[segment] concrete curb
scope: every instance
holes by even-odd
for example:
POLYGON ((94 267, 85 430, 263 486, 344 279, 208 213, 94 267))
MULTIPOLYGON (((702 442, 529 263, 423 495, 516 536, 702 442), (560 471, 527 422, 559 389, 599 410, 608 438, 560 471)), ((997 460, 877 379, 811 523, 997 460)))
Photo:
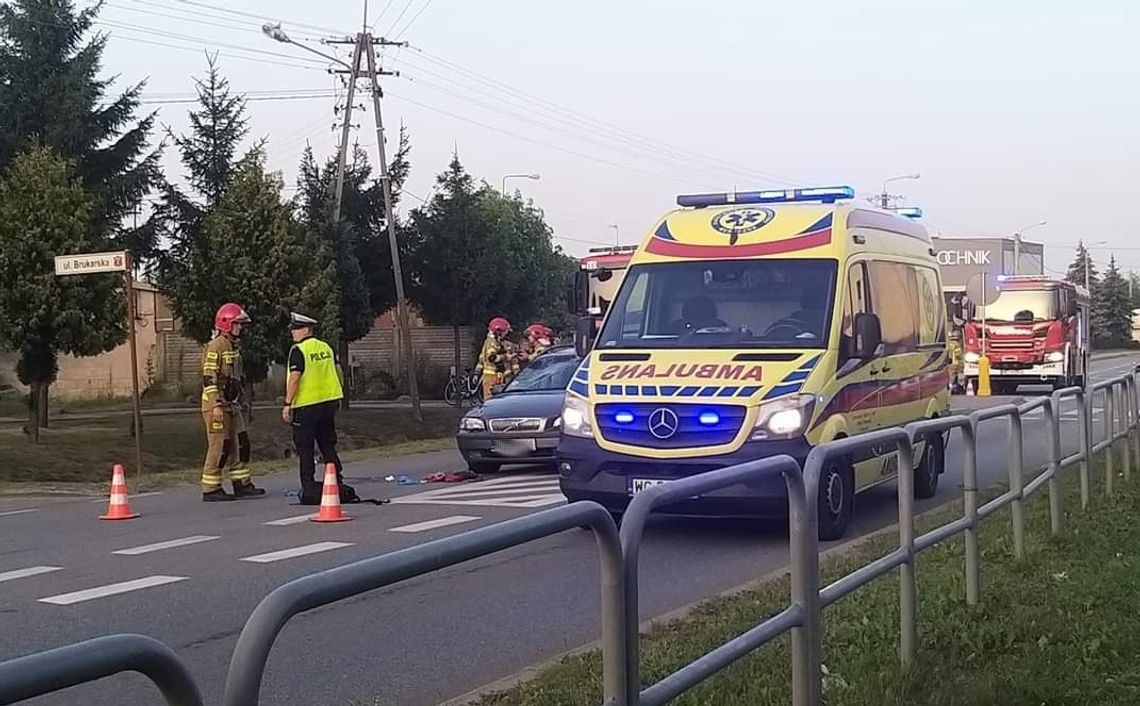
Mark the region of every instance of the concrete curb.
MULTIPOLYGON (((470 706, 487 697, 533 681, 544 672, 565 660, 601 648, 601 641, 597 640, 562 653, 449 700, 441 702, 437 706, 470 706)), ((734 597, 789 575, 788 567, 786 566, 764 573, 761 577, 687 604, 679 608, 641 622, 638 629, 643 635, 655 628, 686 618, 697 608, 711 601, 734 597)), ((898 533, 898 521, 887 526, 830 548, 820 553, 820 563, 851 553, 884 534, 898 533)), ((914 516, 916 524, 929 517, 944 511, 955 503, 962 503, 962 498, 955 498, 914 516)), ((1005 484, 993 484, 986 489, 1005 488, 1005 484)))

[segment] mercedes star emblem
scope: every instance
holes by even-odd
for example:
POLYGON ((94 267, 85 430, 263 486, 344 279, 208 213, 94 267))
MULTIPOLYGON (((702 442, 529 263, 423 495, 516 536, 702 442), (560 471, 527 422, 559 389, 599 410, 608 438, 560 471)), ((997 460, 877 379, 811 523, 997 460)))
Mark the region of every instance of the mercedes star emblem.
POLYGON ((658 408, 651 413, 648 419, 648 427, 651 434, 655 437, 663 440, 671 437, 679 430, 679 419, 675 412, 667 408, 658 408))

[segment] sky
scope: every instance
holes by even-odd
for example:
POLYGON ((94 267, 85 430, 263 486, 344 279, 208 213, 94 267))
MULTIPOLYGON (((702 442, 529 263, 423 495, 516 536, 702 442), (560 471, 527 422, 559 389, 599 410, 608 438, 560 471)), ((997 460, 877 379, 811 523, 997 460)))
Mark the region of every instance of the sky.
MULTIPOLYGON (((412 169, 403 210, 430 196, 436 177, 456 150, 468 171, 497 188, 507 174, 537 173, 541 179, 508 182, 543 209, 559 243, 573 255, 603 245, 636 243, 681 193, 850 184, 862 198, 876 195, 889 177, 919 172, 921 179, 892 182, 888 189, 924 211, 924 224, 934 234, 950 237, 1007 236, 1045 219, 1023 238, 1046 243, 1046 268, 1063 272, 1079 239, 1091 244, 1099 265, 1114 253, 1122 268, 1140 270, 1140 230, 1129 206, 1140 187, 1140 53, 1132 30, 1140 21, 1140 4, 1113 0, 951 0, 942 4, 896 0, 786 2, 637 0, 554 3, 531 0, 371 0, 367 19, 375 34, 410 43, 383 51, 384 79, 383 118, 392 138, 401 123, 410 131, 412 169)), ((124 85, 146 79, 145 96, 163 124, 178 133, 186 129, 187 99, 211 49, 234 89, 250 95, 251 138, 266 137, 270 164, 292 185, 302 148, 309 143, 319 156, 336 152, 335 107, 343 105, 343 86, 325 71, 331 64, 301 47, 347 57, 347 48, 319 41, 361 31, 364 0, 106 0, 98 28, 111 34, 104 67, 124 85), (279 22, 298 46, 273 42, 260 32, 264 21, 279 22)), ((353 137, 376 154, 370 96, 358 92, 353 137)), ((167 173, 180 173, 174 150, 167 150, 167 173)))

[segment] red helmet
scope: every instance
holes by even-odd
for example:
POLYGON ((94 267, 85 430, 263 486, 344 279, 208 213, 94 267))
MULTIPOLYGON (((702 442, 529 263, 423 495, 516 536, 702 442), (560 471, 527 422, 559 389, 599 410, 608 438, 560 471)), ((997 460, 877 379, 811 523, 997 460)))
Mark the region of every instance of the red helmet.
POLYGON ((553 331, 548 327, 543 324, 537 323, 527 327, 524 334, 529 338, 553 338, 553 331))
POLYGON ((232 333, 234 323, 240 323, 244 324, 250 322, 250 318, 243 308, 238 304, 230 302, 222 305, 216 312, 214 326, 217 330, 227 334, 232 333))
POLYGON ((493 333, 504 335, 511 332, 511 326, 508 320, 503 317, 495 317, 489 322, 488 329, 493 333))

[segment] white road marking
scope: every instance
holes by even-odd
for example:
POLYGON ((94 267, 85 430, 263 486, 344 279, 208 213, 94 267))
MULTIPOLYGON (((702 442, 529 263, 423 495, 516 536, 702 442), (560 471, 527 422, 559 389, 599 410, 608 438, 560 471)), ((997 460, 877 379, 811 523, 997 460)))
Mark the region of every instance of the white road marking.
POLYGON ((243 558, 240 560, 255 563, 269 563, 352 546, 352 543, 338 542, 322 542, 243 558))
POLYGON ((36 566, 0 573, 0 582, 9 581, 34 576, 61 570, 64 567, 50 566, 36 566))
POLYGON ((564 503, 566 498, 560 492, 558 478, 549 476, 524 475, 496 479, 430 490, 392 499, 394 504, 427 504, 469 506, 488 506, 529 509, 564 503))
MULTIPOLYGON (((128 494, 128 499, 131 500, 147 497, 162 495, 162 491, 155 491, 153 492, 148 492, 136 494, 128 494)), ((108 502, 107 498, 99 498, 91 501, 93 503, 104 503, 108 502)))
POLYGON ((409 533, 417 533, 478 520, 482 518, 472 516, 458 515, 392 528, 388 531, 394 532, 409 533))
POLYGON ((315 515, 315 510, 307 514, 270 521, 263 523, 264 525, 273 526, 285 526, 302 523, 307 521, 315 515))
POLYGON ((132 556, 184 546, 219 539, 219 536, 213 536, 197 535, 146 545, 113 551, 112 554, 132 556))
POLYGON ((184 581, 189 578, 182 576, 173 576, 157 575, 138 579, 84 590, 40 599, 39 602, 57 605, 68 605, 153 587, 184 581))
POLYGON ((23 509, 10 511, 0 512, 0 517, 20 515, 35 512, 39 509, 37 508, 29 508, 23 509))

